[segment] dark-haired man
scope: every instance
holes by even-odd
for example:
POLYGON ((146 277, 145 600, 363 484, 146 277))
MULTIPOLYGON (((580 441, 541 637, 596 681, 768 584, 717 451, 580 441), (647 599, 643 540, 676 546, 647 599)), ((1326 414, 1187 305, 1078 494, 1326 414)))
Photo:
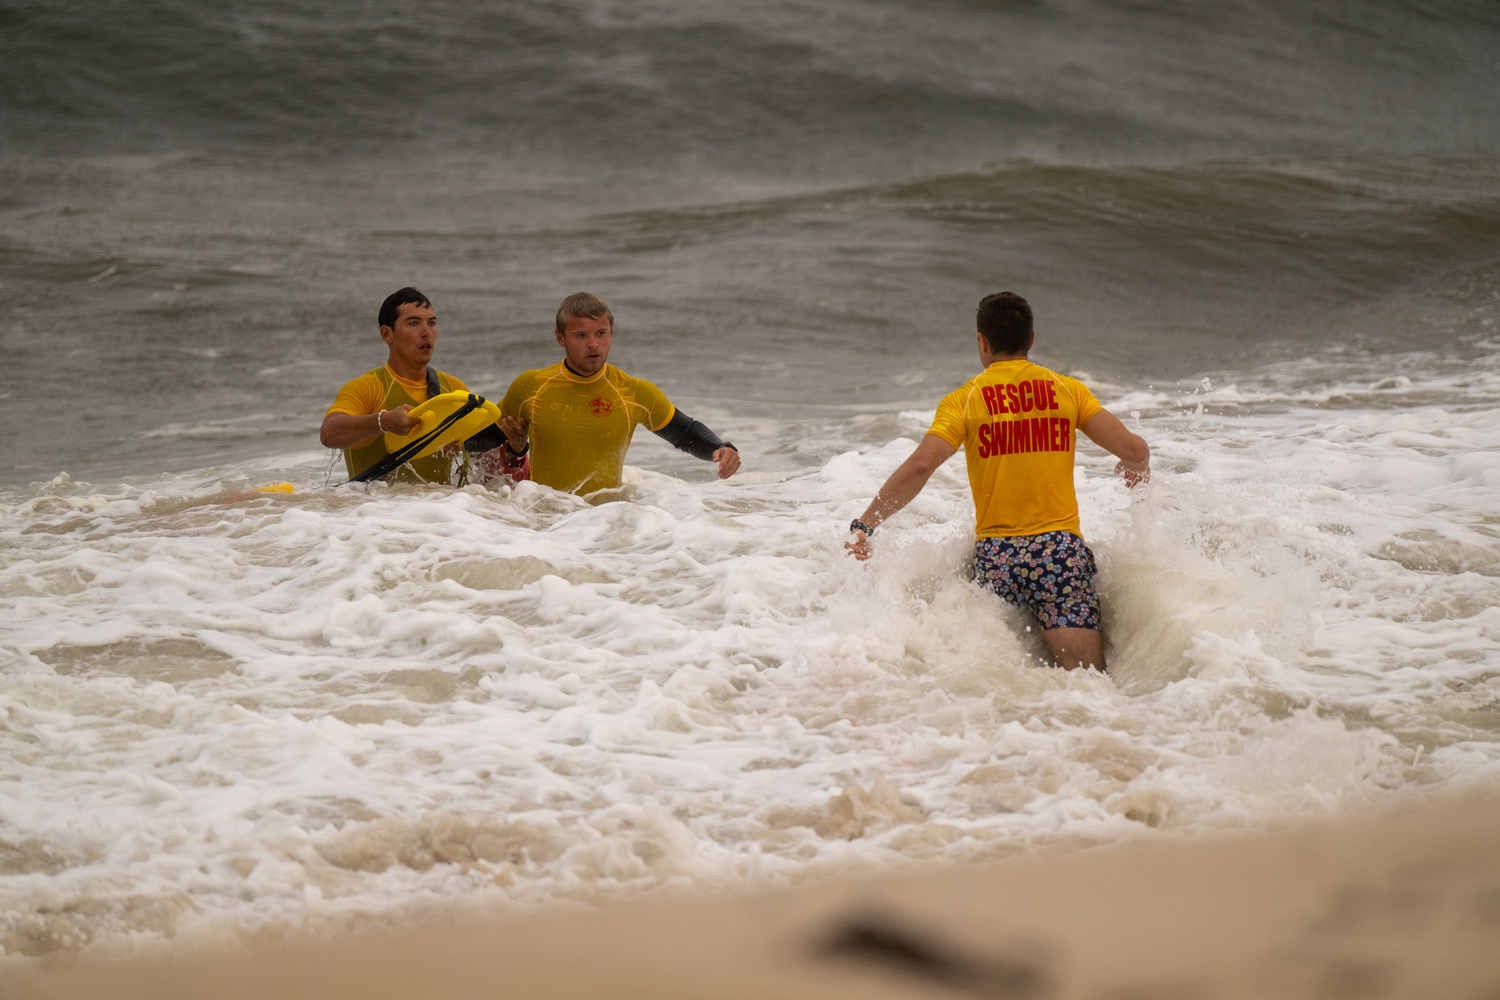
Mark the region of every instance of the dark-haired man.
MULTIPOLYGON (((421 422, 409 416, 409 410, 436 394, 469 389, 460 379, 430 367, 438 332, 436 316, 428 298, 415 288, 406 286, 386 298, 378 313, 380 335, 390 349, 386 363, 343 385, 320 428, 320 440, 325 447, 343 449, 349 476, 355 476, 388 456, 383 434, 409 435, 421 422)), ((401 482, 448 483, 454 481, 456 464, 462 477, 463 465, 452 452, 443 451, 406 463, 388 477, 401 482)), ((517 421, 501 422, 507 456, 525 453, 526 433, 517 421)), ((506 470, 519 475, 519 458, 505 464, 506 470)), ((498 449, 500 434, 491 433, 487 445, 498 449)))
POLYGON ((1035 337, 1031 308, 1022 297, 1006 291, 983 298, 976 313, 977 345, 983 371, 941 401, 931 428, 911 456, 890 476, 865 512, 850 525, 855 539, 845 545, 862 561, 872 555, 869 539, 876 527, 912 500, 939 466, 963 446, 976 512, 975 581, 1013 604, 1027 606, 1042 628, 1042 637, 1056 663, 1065 668, 1090 667, 1105 670, 1097 597, 1091 580, 1096 570, 1093 555, 1082 540, 1073 478, 1075 429, 1121 459, 1115 467, 1130 488, 1149 478, 1149 447, 1102 406, 1082 383, 1028 361, 1035 337))
POLYGON ((513 381, 500 407, 507 420, 516 419, 530 434, 532 480, 566 492, 585 494, 621 486, 624 461, 635 427, 641 423, 682 451, 718 464, 718 478, 727 478, 739 468, 738 450, 699 422, 677 410, 660 389, 648 381, 628 375, 607 362, 613 334, 613 316, 607 305, 594 295, 581 291, 565 298, 555 316, 555 335, 566 356, 550 367, 524 372, 513 381))

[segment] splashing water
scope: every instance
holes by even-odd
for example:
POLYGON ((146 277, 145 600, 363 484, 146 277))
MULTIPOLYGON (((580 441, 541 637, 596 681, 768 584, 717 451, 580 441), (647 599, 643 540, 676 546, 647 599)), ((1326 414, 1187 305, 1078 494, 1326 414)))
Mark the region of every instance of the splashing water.
MULTIPOLYGON (((1168 390, 1104 395, 1115 412, 1139 411, 1159 472, 1148 488, 1128 493, 1098 452, 1079 455, 1084 530, 1099 558, 1112 676, 1037 669, 1042 642, 1020 614, 963 579, 973 517, 960 457, 946 464, 863 566, 843 554, 843 527, 914 445, 907 437, 834 452, 811 471, 698 486, 636 469, 625 501, 597 506, 529 484, 495 490, 320 486, 319 456, 290 465, 299 492, 225 504, 238 485, 185 478, 108 491, 60 478, 4 506, 0 698, 7 791, 0 791, 5 950, 24 953, 175 935, 192 941, 281 926, 340 927, 411 916, 442 900, 505 904, 629 894, 664 886, 791 882, 876 866, 994 858, 1044 845, 1087 845, 1168 830, 1260 829, 1327 811, 1379 805, 1447 784, 1500 780, 1500 456, 1500 377, 1494 357, 1466 374, 1285 390, 1222 384, 1202 417, 1183 414, 1168 390)), ((854 419, 824 433, 856 441, 871 425, 854 419)), ((898 425, 919 435, 930 413, 901 412, 898 425)))

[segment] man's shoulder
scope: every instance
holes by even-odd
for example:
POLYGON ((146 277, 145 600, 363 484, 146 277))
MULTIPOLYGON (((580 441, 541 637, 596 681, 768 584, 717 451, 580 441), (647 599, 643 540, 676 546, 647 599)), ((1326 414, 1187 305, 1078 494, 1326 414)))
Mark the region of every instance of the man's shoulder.
POLYGON ((648 379, 632 375, 611 364, 606 366, 604 378, 620 390, 645 390, 661 393, 661 389, 648 379))
POLYGON ((603 378, 617 385, 625 384, 650 383, 644 379, 631 375, 615 365, 606 362, 604 367, 603 378))
POLYGON ((959 403, 970 395, 977 388, 987 372, 987 370, 976 374, 959 386, 942 396, 942 403, 959 403))
POLYGON ((356 416, 376 412, 381 398, 385 391, 386 383, 379 378, 384 370, 383 365, 352 378, 339 389, 334 402, 327 412, 328 414, 339 413, 356 416))
POLYGON ((557 375, 561 371, 562 361, 539 368, 522 371, 513 378, 512 386, 540 383, 549 377, 557 375))
POLYGON ((381 376, 386 372, 386 365, 380 365, 356 376, 350 380, 348 384, 352 384, 363 381, 372 381, 377 383, 381 381, 381 376))
POLYGON ((1036 377, 1036 372, 1043 376, 1048 376, 1059 381, 1074 385, 1084 385, 1077 377, 1069 376, 1034 362, 1029 362, 1028 377, 1036 377))
POLYGON ((356 392, 363 388, 378 390, 384 389, 385 383, 381 377, 385 369, 384 364, 351 378, 341 388, 340 392, 356 392))
POLYGON ((1079 391, 1092 397, 1092 391, 1081 379, 1054 371, 1041 366, 1037 366, 1076 395, 1079 391))

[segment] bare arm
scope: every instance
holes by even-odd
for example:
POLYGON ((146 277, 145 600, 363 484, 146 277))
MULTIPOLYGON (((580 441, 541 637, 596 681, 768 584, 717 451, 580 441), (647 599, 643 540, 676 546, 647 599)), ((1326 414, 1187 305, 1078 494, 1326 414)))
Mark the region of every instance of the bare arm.
POLYGON ((320 441, 324 447, 343 449, 374 438, 385 432, 392 432, 403 435, 411 432, 421 422, 407 415, 412 408, 409 403, 392 409, 383 411, 379 414, 354 415, 341 413, 331 413, 326 416, 320 428, 320 441))
POLYGON ((1142 482, 1150 481, 1149 469, 1150 451, 1144 439, 1127 429, 1119 419, 1107 410, 1100 409, 1080 428, 1093 442, 1120 458, 1115 471, 1124 477, 1128 488, 1142 482))
MULTIPOLYGON (((916 449, 887 480, 859 520, 873 529, 909 503, 919 493, 935 470, 958 450, 940 437, 930 434, 925 436, 916 449)), ((845 544, 859 560, 868 559, 871 554, 866 533, 855 531, 856 540, 845 544)))

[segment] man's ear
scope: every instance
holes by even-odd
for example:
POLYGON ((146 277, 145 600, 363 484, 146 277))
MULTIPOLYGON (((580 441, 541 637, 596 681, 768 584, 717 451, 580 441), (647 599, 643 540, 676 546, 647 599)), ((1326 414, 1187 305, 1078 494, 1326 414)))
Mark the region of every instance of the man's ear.
POLYGON ((556 340, 559 346, 567 346, 563 332, 554 330, 556 340))
POLYGON ((391 344, 394 333, 393 329, 389 326, 382 325, 380 328, 380 335, 384 343, 391 344))

